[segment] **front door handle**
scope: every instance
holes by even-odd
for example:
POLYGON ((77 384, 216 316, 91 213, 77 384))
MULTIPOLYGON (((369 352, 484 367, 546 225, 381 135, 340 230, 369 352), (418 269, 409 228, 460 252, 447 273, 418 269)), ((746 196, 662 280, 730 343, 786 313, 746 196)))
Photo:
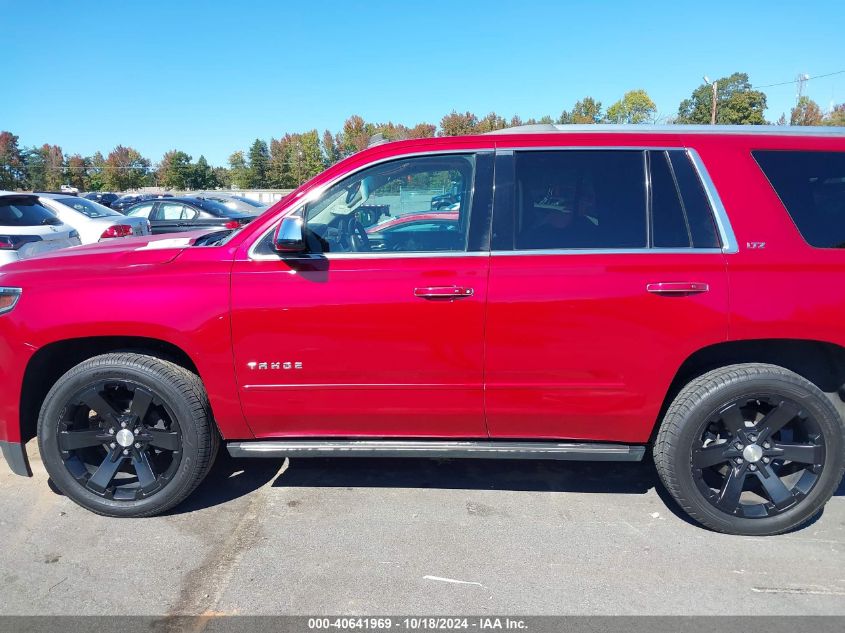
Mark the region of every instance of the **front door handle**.
POLYGON ((439 286, 437 287, 427 287, 415 288, 414 293, 416 297, 427 299, 457 299, 472 296, 474 292, 473 288, 454 286, 439 286))
POLYGON ((649 293, 661 295, 685 295, 703 293, 709 291, 709 284, 700 282, 659 282, 657 283, 651 283, 647 284, 646 288, 649 293))

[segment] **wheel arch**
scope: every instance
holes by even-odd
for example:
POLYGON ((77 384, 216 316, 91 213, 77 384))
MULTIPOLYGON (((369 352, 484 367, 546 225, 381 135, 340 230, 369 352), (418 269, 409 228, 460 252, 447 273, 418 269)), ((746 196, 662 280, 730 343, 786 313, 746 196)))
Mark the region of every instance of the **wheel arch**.
POLYGON ((188 370, 202 378, 197 366, 188 353, 173 343, 160 339, 135 336, 104 336, 68 339, 54 342, 39 348, 30 359, 26 367, 21 389, 20 410, 20 427, 22 443, 36 436, 37 421, 41 404, 49 391, 59 378, 71 368, 87 359, 104 354, 118 352, 133 352, 147 355, 171 362, 188 370))
POLYGON ((808 339, 752 339, 748 340, 722 342, 699 349, 686 358, 677 371, 666 393, 650 438, 653 443, 661 423, 670 405, 684 385, 709 371, 728 365, 744 363, 765 363, 779 366, 799 374, 817 386, 833 400, 841 415, 845 415, 845 347, 835 343, 808 339))

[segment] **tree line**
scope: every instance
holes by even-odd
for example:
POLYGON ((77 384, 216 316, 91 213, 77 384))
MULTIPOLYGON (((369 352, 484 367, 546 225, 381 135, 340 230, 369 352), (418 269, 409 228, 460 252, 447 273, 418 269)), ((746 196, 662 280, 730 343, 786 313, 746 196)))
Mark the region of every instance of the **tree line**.
MULTIPOLYGON (((227 166, 211 166, 201 154, 195 162, 190 154, 176 149, 169 151, 155 164, 132 147, 119 145, 105 156, 99 151, 92 156, 66 155, 61 147, 51 144, 21 148, 17 136, 8 131, 0 131, 0 189, 57 190, 65 183, 83 190, 124 191, 149 186, 181 190, 225 188, 294 188, 339 160, 367 147, 372 136, 379 134, 388 140, 479 134, 521 125, 541 123, 580 124, 627 123, 709 124, 711 120, 712 94, 710 85, 702 84, 679 104, 676 115, 661 116, 655 103, 644 89, 631 90, 606 108, 591 96, 584 97, 555 117, 550 115, 524 120, 517 114, 508 119, 494 112, 480 118, 473 113, 452 111, 440 120, 439 125, 423 122, 410 127, 401 124, 368 122, 358 115, 350 116, 339 131, 288 133, 268 141, 256 139, 246 151, 236 151, 229 157, 227 166)), ((721 124, 744 125, 765 124, 766 94, 753 88, 746 73, 736 73, 717 80, 716 123, 721 124)), ((783 114, 775 124, 845 126, 845 103, 836 106, 826 113, 811 99, 802 95, 791 110, 789 119, 783 114)))

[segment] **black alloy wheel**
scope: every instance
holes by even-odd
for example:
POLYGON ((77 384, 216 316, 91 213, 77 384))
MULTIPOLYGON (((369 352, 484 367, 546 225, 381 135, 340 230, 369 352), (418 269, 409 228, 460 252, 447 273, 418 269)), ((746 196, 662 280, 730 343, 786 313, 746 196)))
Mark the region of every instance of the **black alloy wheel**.
POLYGON ((670 405, 659 429, 654 446, 654 459, 661 481, 674 499, 691 518, 708 528, 725 533, 762 536, 778 534, 798 528, 815 518, 841 482, 845 468, 845 424, 832 399, 806 378, 779 366, 757 363, 724 366, 694 379, 681 389, 670 405))
POLYGON ((182 441, 180 428, 175 416, 164 403, 147 388, 130 380, 98 381, 73 395, 59 423, 58 443, 65 466, 74 479, 90 491, 107 499, 126 500, 139 500, 154 494, 164 488, 178 469, 182 453, 182 441))
POLYGON ((57 488, 78 504, 96 513, 116 517, 143 517, 160 513, 178 504, 199 485, 210 469, 219 446, 219 437, 213 425, 209 401, 199 377, 187 369, 166 360, 138 353, 122 352, 93 357, 72 368, 58 380, 45 398, 38 421, 38 440, 44 466, 57 488))
POLYGON ((801 502, 817 483, 824 468, 826 451, 823 434, 812 414, 793 401, 770 394, 759 394, 734 400, 709 420, 697 446, 692 447, 691 461, 696 484, 708 501, 721 511, 741 517, 752 518, 776 516, 801 502))

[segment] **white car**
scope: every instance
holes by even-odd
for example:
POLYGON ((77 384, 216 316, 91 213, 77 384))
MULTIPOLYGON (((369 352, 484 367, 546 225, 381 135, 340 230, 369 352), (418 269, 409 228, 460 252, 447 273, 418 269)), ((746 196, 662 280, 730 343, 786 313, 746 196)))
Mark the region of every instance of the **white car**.
POLYGON ((39 193, 39 201, 63 222, 77 230, 84 245, 117 238, 151 235, 150 221, 142 217, 128 217, 92 200, 71 195, 39 193))
POLYGON ((64 223, 40 203, 37 195, 31 194, 0 191, 0 265, 17 261, 62 248, 80 245, 79 233, 76 229, 64 223))
POLYGON ((79 192, 78 188, 66 184, 62 184, 59 190, 63 193, 78 194, 79 192))

